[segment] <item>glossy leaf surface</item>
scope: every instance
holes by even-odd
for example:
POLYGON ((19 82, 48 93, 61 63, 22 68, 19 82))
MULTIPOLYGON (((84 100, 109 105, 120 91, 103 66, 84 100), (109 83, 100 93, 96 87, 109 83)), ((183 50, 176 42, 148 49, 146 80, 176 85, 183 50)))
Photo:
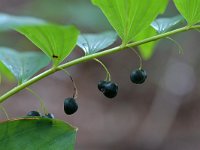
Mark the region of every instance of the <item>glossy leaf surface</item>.
POLYGON ((115 42, 117 38, 117 34, 115 32, 111 31, 106 31, 108 32, 104 32, 99 34, 83 34, 79 36, 78 41, 77 43, 80 48, 84 51, 86 55, 93 54, 99 51, 104 49, 105 48, 106 48, 111 45, 115 42))
POLYGON ((3 147, 3 150, 74 150, 75 138, 77 129, 62 121, 57 120, 53 119, 39 118, 25 118, 23 119, 19 119, 6 121, 0 123, 0 144, 2 149, 3 147))
POLYGON ((44 54, 37 52, 18 52, 14 50, 4 47, 0 47, 0 60, 12 73, 15 76, 19 83, 21 83, 25 82, 29 79, 36 73, 41 69, 48 65, 50 61, 50 59, 44 54))
POLYGON ((179 26, 183 25, 185 21, 184 22, 184 18, 180 15, 170 18, 159 18, 154 21, 151 25, 158 33, 164 33, 173 29, 174 29, 179 26))

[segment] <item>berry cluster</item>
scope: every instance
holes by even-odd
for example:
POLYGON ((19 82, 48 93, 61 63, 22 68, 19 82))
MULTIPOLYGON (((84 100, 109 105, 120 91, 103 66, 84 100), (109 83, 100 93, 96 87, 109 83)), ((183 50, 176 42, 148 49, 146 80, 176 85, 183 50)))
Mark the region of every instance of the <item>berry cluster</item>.
MULTIPOLYGON (((109 81, 102 80, 104 81, 100 81, 98 84, 98 89, 108 98, 115 98, 113 97, 117 96, 118 90, 118 85, 116 83, 109 81)), ((133 70, 131 73, 130 78, 132 82, 136 84, 140 84, 144 83, 147 77, 147 74, 145 70, 141 69, 135 69, 137 70, 133 70)))
MULTIPOLYGON (((105 80, 101 80, 98 84, 98 89, 108 98, 113 98, 117 96, 118 90, 118 85, 114 82, 109 81, 105 80)), ((67 115, 71 115, 75 113, 78 109, 78 104, 77 104, 75 99, 77 92, 77 90, 75 84, 74 85, 75 89, 75 93, 73 97, 69 97, 64 100, 64 111, 67 115)), ((140 68, 140 69, 133 70, 130 75, 130 78, 132 82, 136 84, 140 84, 144 83, 147 77, 147 75, 146 71, 140 68)), ((54 115, 50 113, 44 114, 46 115, 41 115, 39 112, 35 111, 30 111, 27 115, 27 116, 36 117, 41 117, 54 119, 54 115)), ((70 76, 73 83, 75 83, 74 82, 71 76, 70 76)))

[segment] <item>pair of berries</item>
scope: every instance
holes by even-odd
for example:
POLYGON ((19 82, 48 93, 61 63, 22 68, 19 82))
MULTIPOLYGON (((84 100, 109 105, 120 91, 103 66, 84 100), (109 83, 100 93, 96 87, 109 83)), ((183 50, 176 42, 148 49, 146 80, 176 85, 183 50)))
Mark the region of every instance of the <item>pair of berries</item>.
POLYGON ((44 116, 40 116, 42 115, 38 112, 36 111, 31 111, 27 113, 27 116, 34 117, 42 117, 47 118, 54 119, 54 115, 51 113, 45 114, 44 116))
POLYGON ((113 98, 117 95, 118 91, 118 85, 116 83, 109 81, 100 81, 98 84, 98 88, 105 96, 109 98, 113 98))
POLYGON ((136 84, 140 84, 144 83, 147 77, 147 74, 145 70, 141 69, 138 69, 134 70, 131 72, 130 77, 131 81, 136 84))

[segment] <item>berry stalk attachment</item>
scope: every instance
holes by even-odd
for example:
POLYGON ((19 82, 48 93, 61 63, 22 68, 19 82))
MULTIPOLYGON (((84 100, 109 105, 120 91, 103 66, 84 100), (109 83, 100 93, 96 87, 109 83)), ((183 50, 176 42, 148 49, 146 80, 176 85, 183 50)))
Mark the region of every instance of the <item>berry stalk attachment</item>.
POLYGON ((41 110, 45 113, 43 114, 47 114, 48 111, 46 107, 45 108, 44 100, 35 92, 31 89, 27 87, 26 88, 27 92, 28 91, 37 98, 38 101, 39 99, 40 104, 40 106, 41 110))
POLYGON ((139 69, 136 69, 131 72, 130 77, 131 81, 136 84, 140 84, 144 83, 147 77, 147 74, 145 70, 143 69, 142 68, 143 65, 141 56, 139 54, 135 49, 130 47, 130 49, 134 51, 137 56, 139 57, 140 63, 139 69))
POLYGON ((165 38, 171 41, 178 47, 179 53, 179 54, 183 54, 183 49, 179 43, 177 41, 170 37, 167 37, 165 38))
POLYGON ((100 64, 104 69, 106 72, 106 76, 105 81, 111 81, 111 75, 108 69, 103 63, 103 61, 102 63, 99 59, 95 58, 93 59, 100 64))
POLYGON ((74 98, 76 99, 78 96, 78 92, 76 84, 72 77, 70 73, 64 69, 61 70, 70 78, 71 82, 72 80, 74 90, 73 97, 74 98))
POLYGON ((129 47, 137 56, 139 59, 139 63, 140 61, 139 65, 139 69, 141 69, 143 66, 143 61, 141 56, 140 55, 134 48, 130 47, 129 47))
POLYGON ((5 115, 7 120, 9 120, 9 116, 6 110, 3 106, 4 105, 0 104, 0 108, 3 112, 5 115))
POLYGON ((109 71, 105 65, 98 59, 94 58, 95 61, 101 64, 101 65, 104 69, 106 72, 106 76, 105 80, 101 80, 98 84, 98 88, 104 95, 105 96, 108 98, 113 98, 117 96, 118 90, 118 85, 116 83, 112 82, 111 81, 111 75, 109 71))

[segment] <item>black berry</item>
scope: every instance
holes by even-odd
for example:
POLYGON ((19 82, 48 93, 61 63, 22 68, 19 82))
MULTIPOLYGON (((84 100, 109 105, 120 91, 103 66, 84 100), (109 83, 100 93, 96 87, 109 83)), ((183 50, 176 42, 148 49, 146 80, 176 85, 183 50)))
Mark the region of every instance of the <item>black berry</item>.
POLYGON ((116 83, 108 81, 100 81, 98 85, 98 88, 105 96, 109 98, 113 98, 117 95, 118 91, 118 85, 116 83))
POLYGON ((78 104, 77 104, 75 99, 70 97, 71 98, 66 98, 64 101, 64 110, 67 115, 70 115, 74 113, 78 110, 78 104))
POLYGON ((27 116, 33 116, 31 117, 41 116, 39 112, 35 111, 31 111, 27 113, 27 116))
POLYGON ((53 114, 52 113, 47 113, 49 114, 45 114, 45 116, 42 117, 47 118, 54 119, 55 118, 53 114))
POLYGON ((130 78, 132 82, 136 84, 140 84, 144 83, 147 77, 147 74, 145 70, 141 69, 136 69, 138 70, 133 70, 131 73, 130 78))
POLYGON ((103 88, 104 90, 106 83, 107 85, 107 81, 99 81, 98 85, 98 89, 103 92, 103 88))

